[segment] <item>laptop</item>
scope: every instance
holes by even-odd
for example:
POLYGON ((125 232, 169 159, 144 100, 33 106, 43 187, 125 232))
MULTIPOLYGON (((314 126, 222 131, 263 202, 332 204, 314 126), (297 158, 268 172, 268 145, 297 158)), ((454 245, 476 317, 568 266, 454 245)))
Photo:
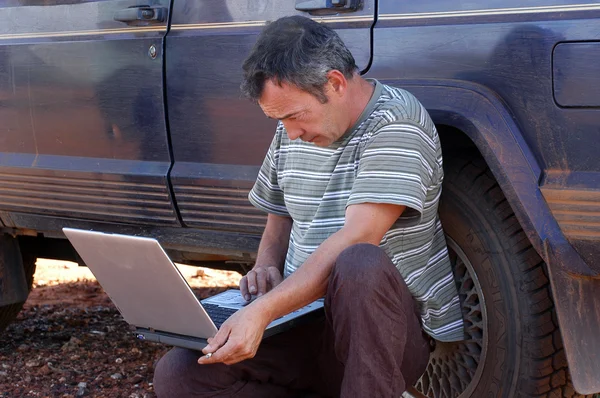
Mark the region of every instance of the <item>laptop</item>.
MULTIPOLYGON (((120 312, 127 323, 134 327, 137 338, 201 351, 207 344, 207 338, 214 336, 223 322, 236 311, 247 304, 238 290, 232 289, 203 300, 199 300, 175 265, 170 259, 157 240, 150 238, 67 228, 63 228, 64 233, 120 312)), ((290 328, 301 322, 320 316, 323 312, 323 298, 270 323, 264 332, 264 338, 290 328)))

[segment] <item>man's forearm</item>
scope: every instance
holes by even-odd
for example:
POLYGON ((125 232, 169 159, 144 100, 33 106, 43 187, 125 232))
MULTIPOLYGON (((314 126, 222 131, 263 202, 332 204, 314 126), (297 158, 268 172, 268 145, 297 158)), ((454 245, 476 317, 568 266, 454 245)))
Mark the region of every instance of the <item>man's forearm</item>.
POLYGON ((255 304, 262 306, 272 320, 276 319, 308 304, 325 295, 330 275, 336 260, 342 251, 353 244, 367 241, 361 236, 342 229, 325 240, 308 258, 303 265, 268 294, 262 297, 255 304))
POLYGON ((365 203, 363 204, 349 206, 346 211, 346 218, 344 226, 321 244, 296 271, 269 293, 263 296, 255 303, 263 311, 265 316, 272 320, 289 313, 325 295, 331 272, 336 260, 343 250, 357 243, 369 243, 378 246, 385 234, 402 213, 406 207, 398 205, 365 203))
POLYGON ((283 274, 283 268, 288 248, 292 222, 291 218, 269 214, 267 223, 259 245, 255 267, 277 267, 283 274))

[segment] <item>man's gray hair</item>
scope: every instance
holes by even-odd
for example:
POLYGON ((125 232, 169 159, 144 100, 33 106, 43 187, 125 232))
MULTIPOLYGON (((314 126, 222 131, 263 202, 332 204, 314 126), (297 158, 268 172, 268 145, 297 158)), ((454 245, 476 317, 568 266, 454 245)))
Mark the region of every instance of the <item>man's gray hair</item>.
POLYGON ((323 103, 327 102, 323 86, 328 82, 327 73, 333 70, 339 70, 347 79, 351 79, 358 69, 353 56, 335 31, 324 25, 302 16, 282 17, 267 25, 261 33, 253 49, 243 64, 244 73, 241 88, 243 95, 256 102, 260 99, 266 82, 272 78, 279 86, 283 82, 291 84, 315 96, 323 103))

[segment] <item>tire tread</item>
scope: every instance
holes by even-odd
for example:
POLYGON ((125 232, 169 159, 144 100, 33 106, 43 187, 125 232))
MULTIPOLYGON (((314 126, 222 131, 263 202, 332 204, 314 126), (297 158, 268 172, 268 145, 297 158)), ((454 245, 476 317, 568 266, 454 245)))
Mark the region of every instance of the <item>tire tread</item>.
POLYGON ((556 317, 546 265, 533 247, 510 205, 488 166, 480 156, 470 156, 463 159, 447 168, 447 175, 453 175, 454 179, 463 182, 460 188, 471 194, 483 196, 481 206, 488 207, 497 220, 502 231, 508 237, 504 244, 509 255, 515 259, 520 270, 522 279, 519 288, 528 301, 527 305, 521 305, 523 329, 527 336, 523 338, 522 364, 516 391, 518 397, 541 398, 559 397, 570 398, 593 397, 579 394, 573 390, 568 371, 568 366, 556 317), (471 181, 470 187, 467 181, 471 181))
MULTIPOLYGON (((2 333, 6 328, 17 316, 21 310, 25 302, 21 302, 2 306, 0 308, 0 333, 2 333)), ((32 256, 24 255, 23 258, 23 264, 28 287, 30 291, 33 283, 33 277, 35 270, 36 262, 36 258, 32 256)))

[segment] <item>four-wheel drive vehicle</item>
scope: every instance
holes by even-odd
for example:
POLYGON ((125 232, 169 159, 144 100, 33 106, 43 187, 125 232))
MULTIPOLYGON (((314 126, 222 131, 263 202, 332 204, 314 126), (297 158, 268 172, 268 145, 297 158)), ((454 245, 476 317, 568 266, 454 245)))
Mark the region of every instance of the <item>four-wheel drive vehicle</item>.
POLYGON ((27 297, 37 257, 79 260, 60 231, 63 226, 156 237, 176 261, 218 267, 250 267, 266 217, 246 200, 275 128, 257 106, 240 97, 241 65, 265 22, 287 15, 307 15, 334 28, 352 50, 363 75, 413 92, 431 113, 442 139, 446 176, 440 211, 463 304, 468 340, 453 344, 438 343, 428 368, 416 387, 431 397, 571 397, 600 391, 600 92, 598 88, 600 57, 600 5, 566 0, 407 1, 385 0, 4 0, 0 5, 0 310, 0 329, 12 320, 27 297))

